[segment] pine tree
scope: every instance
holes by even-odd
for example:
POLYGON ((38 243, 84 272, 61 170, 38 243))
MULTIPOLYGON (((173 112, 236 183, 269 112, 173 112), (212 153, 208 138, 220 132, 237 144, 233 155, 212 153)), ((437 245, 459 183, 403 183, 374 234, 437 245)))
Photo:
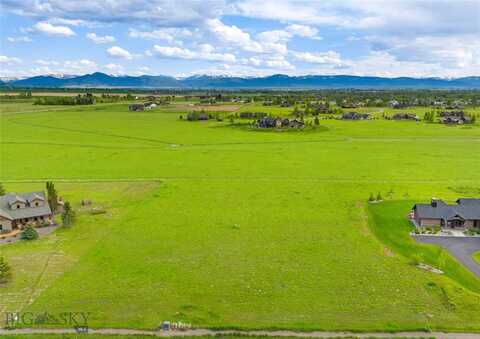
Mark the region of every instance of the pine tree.
POLYGON ((374 195, 371 193, 369 198, 369 202, 371 202, 375 201, 374 195))
POLYGON ((377 194, 376 200, 378 201, 382 201, 383 199, 380 192, 377 194))
POLYGON ((65 202, 64 206, 64 210, 62 214, 62 220, 63 226, 69 227, 73 225, 75 221, 75 213, 72 208, 69 202, 65 202))
POLYGON ((8 282, 11 278, 12 274, 10 265, 7 263, 3 257, 0 257, 0 284, 8 282))
POLYGON ((34 240, 38 238, 38 233, 32 225, 27 225, 21 235, 21 239, 24 240, 34 240))
POLYGON ((4 188, 2 183, 0 183, 0 196, 5 195, 6 193, 5 189, 4 188))

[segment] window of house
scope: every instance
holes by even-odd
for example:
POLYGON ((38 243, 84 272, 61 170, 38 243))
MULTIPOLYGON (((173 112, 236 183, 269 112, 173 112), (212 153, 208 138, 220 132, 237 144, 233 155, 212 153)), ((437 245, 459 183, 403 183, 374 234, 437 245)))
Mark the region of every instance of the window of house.
POLYGON ((18 203, 16 207, 18 210, 20 207, 20 205, 18 203))
POLYGON ((39 203, 37 202, 35 202, 35 206, 38 207, 39 205, 39 203))

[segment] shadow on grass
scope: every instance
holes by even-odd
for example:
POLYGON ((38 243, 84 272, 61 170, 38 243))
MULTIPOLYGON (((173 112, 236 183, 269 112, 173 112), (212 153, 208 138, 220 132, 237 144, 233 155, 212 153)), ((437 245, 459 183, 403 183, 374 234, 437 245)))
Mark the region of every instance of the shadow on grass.
POLYGON ((415 202, 411 201, 391 201, 378 204, 368 204, 368 211, 370 216, 369 220, 369 224, 373 232, 381 242, 398 254, 405 257, 413 266, 421 262, 442 270, 446 276, 459 283, 466 288, 474 292, 480 293, 480 280, 471 272, 460 263, 446 250, 436 245, 424 244, 417 243, 410 234, 415 228, 408 219, 407 216, 415 202))

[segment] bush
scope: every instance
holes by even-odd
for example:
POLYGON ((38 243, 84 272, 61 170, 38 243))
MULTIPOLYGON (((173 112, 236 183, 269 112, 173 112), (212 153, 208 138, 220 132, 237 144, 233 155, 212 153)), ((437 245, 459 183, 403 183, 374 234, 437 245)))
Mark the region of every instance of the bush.
POLYGON ((0 284, 6 283, 10 280, 12 275, 10 266, 5 260, 3 257, 0 257, 0 284))
POLYGON ((27 225, 21 235, 21 239, 24 240, 34 240, 38 238, 39 237, 38 233, 32 225, 27 225))
POLYGON ((64 205, 64 210, 62 214, 62 218, 63 226, 69 227, 73 225, 75 221, 76 216, 69 202, 67 200, 64 205))

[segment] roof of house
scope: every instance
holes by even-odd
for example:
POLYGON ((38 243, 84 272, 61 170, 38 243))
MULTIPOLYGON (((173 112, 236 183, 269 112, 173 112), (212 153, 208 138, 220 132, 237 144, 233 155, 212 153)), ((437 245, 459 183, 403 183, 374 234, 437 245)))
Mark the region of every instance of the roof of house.
POLYGON ((449 220, 458 217, 468 220, 480 220, 480 199, 466 198, 457 199, 457 205, 451 205, 447 204, 441 200, 432 200, 432 203, 426 204, 417 204, 413 207, 419 219, 438 219, 449 220))
POLYGON ((12 220, 42 216, 52 214, 51 210, 48 203, 43 204, 43 206, 30 206, 29 203, 35 200, 41 200, 46 201, 45 194, 44 192, 33 192, 29 193, 23 194, 10 193, 0 197, 0 215, 5 218, 12 220), (11 206, 16 202, 22 202, 27 204, 26 208, 12 209, 11 210, 11 206))

